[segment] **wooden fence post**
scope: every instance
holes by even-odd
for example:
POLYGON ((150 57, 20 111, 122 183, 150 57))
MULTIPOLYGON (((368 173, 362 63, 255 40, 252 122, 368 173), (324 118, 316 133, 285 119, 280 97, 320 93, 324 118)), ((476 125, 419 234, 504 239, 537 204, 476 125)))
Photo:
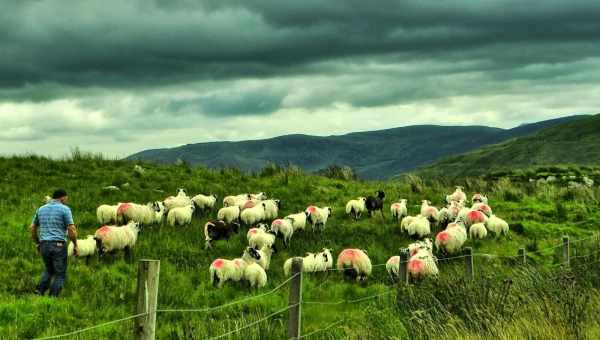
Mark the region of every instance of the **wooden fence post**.
POLYGON ((563 247, 563 263, 567 266, 571 265, 570 264, 570 252, 569 237, 568 235, 564 235, 562 239, 563 247))
POLYGON ((160 260, 151 260, 143 259, 139 261, 137 285, 137 305, 136 314, 148 313, 138 317, 135 320, 134 338, 137 340, 154 340, 155 338, 157 301, 159 280, 160 260))
POLYGON ((518 255, 520 259, 521 258, 523 266, 524 265, 528 264, 527 263, 526 251, 525 247, 520 247, 518 251, 518 255))
POLYGON ((408 262, 409 256, 408 249, 402 248, 401 250, 400 248, 399 261, 399 287, 403 287, 401 286, 406 285, 409 283, 408 276, 408 270, 407 272, 408 262))
POLYGON ((302 275, 303 259, 300 257, 295 257, 292 261, 292 276, 297 275, 291 280, 290 284, 288 306, 290 306, 288 320, 288 339, 299 339, 301 332, 301 310, 302 288, 302 275))
POLYGON ((474 279, 474 268, 473 263, 472 248, 467 246, 464 250, 465 260, 466 271, 467 277, 470 281, 474 279))

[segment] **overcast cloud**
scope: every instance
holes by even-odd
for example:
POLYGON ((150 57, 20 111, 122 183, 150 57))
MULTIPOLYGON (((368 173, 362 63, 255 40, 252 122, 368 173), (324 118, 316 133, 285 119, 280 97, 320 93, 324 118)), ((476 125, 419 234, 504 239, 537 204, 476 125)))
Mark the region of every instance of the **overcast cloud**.
POLYGON ((75 147, 121 157, 145 149, 207 141, 257 139, 292 133, 325 135, 417 124, 473 124, 512 127, 523 123, 573 114, 600 113, 600 2, 582 1, 380 1, 376 2, 316 0, 292 1, 246 1, 224 0, 194 1, 118 1, 1 0, 0 23, 0 154, 35 152, 59 157, 75 147))

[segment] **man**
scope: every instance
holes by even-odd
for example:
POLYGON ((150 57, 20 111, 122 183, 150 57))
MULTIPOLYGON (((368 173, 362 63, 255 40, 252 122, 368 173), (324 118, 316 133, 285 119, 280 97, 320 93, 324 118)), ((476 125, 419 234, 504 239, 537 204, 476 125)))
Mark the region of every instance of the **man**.
POLYGON ((39 208, 34 217, 31 226, 31 235, 43 259, 45 266, 45 270, 42 275, 40 282, 36 289, 35 294, 44 295, 47 290, 50 289, 49 295, 54 296, 58 296, 64 284, 66 278, 67 264, 67 234, 74 246, 74 254, 76 257, 78 252, 77 243, 77 234, 70 208, 66 205, 68 198, 66 191, 62 189, 58 189, 53 194, 52 199, 45 205, 39 208))

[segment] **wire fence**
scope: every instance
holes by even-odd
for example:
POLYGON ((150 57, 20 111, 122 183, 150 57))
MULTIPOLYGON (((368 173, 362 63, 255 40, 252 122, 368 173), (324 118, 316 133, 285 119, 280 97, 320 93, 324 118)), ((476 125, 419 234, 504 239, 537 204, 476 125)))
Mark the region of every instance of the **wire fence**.
MULTIPOLYGON (((249 323, 241 327, 237 327, 229 332, 210 338, 211 339, 220 339, 240 332, 266 321, 299 305, 334 306, 360 303, 389 295, 397 291, 395 288, 389 288, 387 291, 355 299, 350 299, 334 301, 315 301, 309 300, 305 301, 301 299, 298 303, 289 305, 272 313, 258 320, 249 323)), ((259 299, 276 293, 298 276, 301 273, 297 273, 288 278, 274 288, 264 293, 255 295, 213 307, 191 308, 166 308, 156 309, 154 313, 206 313, 227 308, 233 306, 243 304, 249 301, 259 299)), ((39 340, 56 339, 70 337, 99 328, 130 320, 149 315, 152 311, 137 314, 106 322, 59 335, 55 335, 36 338, 33 340, 39 340)), ((469 256, 476 257, 503 258, 519 258, 523 255, 503 255, 484 253, 474 253, 470 255, 459 255, 440 259, 446 261, 464 258, 469 256)), ((323 328, 308 333, 297 338, 298 339, 307 338, 320 333, 326 332, 343 323, 345 319, 340 319, 323 328)), ((569 256, 567 260, 562 262, 551 265, 550 267, 564 266, 569 264, 570 260, 590 258, 595 255, 600 255, 600 249, 584 255, 569 256)), ((592 236, 580 239, 569 241, 570 245, 583 242, 595 238, 600 242, 600 235, 592 235, 592 236)), ((565 247, 561 243, 560 245, 548 247, 527 253, 540 253, 544 251, 565 247)), ((594 264, 600 263, 600 259, 592 262, 588 262, 583 265, 590 266, 594 264)), ((372 267, 380 267, 387 266, 387 262, 378 264, 373 264, 372 267)), ((416 311, 422 313, 427 312, 438 307, 432 307, 427 309, 416 311)), ((332 268, 325 271, 343 271, 343 269, 332 268)), ((397 264, 406 264, 410 261, 398 261, 397 264)), ((553 279, 563 279, 564 274, 553 279)))

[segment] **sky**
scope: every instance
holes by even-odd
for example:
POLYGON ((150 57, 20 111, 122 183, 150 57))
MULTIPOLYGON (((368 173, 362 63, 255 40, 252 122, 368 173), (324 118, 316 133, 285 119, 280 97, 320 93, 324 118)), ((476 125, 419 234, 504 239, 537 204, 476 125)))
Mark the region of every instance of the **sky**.
POLYGON ((509 128, 524 123, 575 114, 600 113, 600 2, 575 0, 503 1, 435 1, 239 0, 127 0, 80 1, 56 0, 0 0, 0 155, 34 153, 58 157, 75 147, 119 158, 145 149, 211 141, 257 139, 293 133, 327 135, 419 124, 485 125, 509 128))

